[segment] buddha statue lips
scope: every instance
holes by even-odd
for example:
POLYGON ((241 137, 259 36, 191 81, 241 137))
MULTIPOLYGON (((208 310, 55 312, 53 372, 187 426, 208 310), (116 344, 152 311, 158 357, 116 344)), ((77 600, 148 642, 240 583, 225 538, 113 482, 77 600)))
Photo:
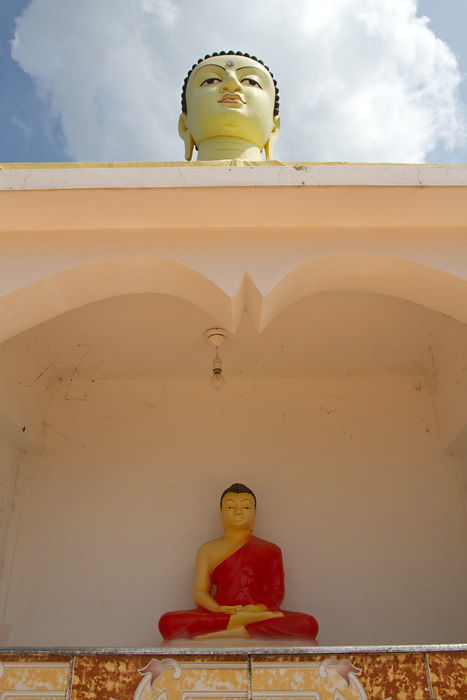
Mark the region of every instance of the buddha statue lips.
POLYGON ((240 95, 232 95, 226 94, 217 102, 220 103, 239 103, 245 105, 246 103, 242 98, 240 95))
POLYGON ((252 535, 256 512, 256 499, 252 491, 242 484, 232 484, 221 496, 221 514, 225 532, 224 536, 203 545, 198 552, 195 569, 194 600, 198 608, 164 613, 159 622, 159 630, 165 640, 185 639, 252 638, 292 639, 315 645, 319 623, 310 615, 280 609, 284 593, 284 576, 281 551, 277 546, 252 535), (217 591, 212 595, 214 586, 217 591))
POLYGON ((194 148, 198 149, 198 160, 238 160, 261 161, 261 153, 264 148, 266 160, 272 159, 273 145, 279 133, 280 121, 278 114, 278 93, 275 81, 269 70, 261 61, 245 54, 232 52, 208 56, 193 66, 185 81, 182 93, 182 113, 179 120, 179 134, 185 143, 185 158, 191 160, 194 148))

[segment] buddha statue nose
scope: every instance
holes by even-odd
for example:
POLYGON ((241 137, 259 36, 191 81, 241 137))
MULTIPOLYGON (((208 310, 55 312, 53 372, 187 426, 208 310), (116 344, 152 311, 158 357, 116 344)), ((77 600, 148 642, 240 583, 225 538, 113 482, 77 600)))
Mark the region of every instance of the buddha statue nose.
POLYGON ((239 91, 243 91, 242 86, 237 77, 235 73, 229 72, 228 76, 225 81, 222 87, 225 90, 229 92, 239 91))

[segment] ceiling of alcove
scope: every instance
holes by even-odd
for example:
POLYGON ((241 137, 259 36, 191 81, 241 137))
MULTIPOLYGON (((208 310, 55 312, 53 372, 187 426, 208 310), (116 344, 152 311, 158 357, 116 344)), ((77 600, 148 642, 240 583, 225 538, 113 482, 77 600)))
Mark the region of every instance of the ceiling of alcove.
MULTIPOLYGON (((324 292, 301 300, 282 312, 261 334, 257 332, 248 316, 244 315, 237 333, 228 337, 221 350, 225 377, 270 377, 380 375, 430 375, 432 371, 432 349, 442 344, 449 327, 464 325, 439 313, 405 300, 358 292, 324 292)), ((214 349, 204 340, 204 330, 217 324, 215 319, 188 302, 167 295, 141 294, 113 298, 93 303, 66 313, 32 328, 7 342, 27 345, 40 373, 46 370, 49 379, 72 374, 77 378, 200 378, 209 376, 214 349)))

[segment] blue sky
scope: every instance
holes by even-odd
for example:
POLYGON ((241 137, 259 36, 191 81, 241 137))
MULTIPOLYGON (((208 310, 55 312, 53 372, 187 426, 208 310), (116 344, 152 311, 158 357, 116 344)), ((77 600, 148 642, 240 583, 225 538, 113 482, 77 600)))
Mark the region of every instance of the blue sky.
POLYGON ((0 0, 0 84, 2 88, 2 98, 0 102, 0 121, 2 126, 0 137, 0 162, 32 162, 67 161, 72 159, 63 152, 63 139, 58 123, 52 128, 47 108, 38 98, 34 82, 11 57, 11 48, 10 44, 15 32, 15 18, 19 16, 28 4, 28 0, 0 0))
POLYGON ((467 65, 467 0, 323 0, 254 0, 239 0, 235 3, 219 0, 0 0, 0 83, 2 88, 1 113, 0 162, 183 160, 183 146, 177 134, 181 82, 190 66, 203 54, 216 50, 238 49, 259 55, 272 69, 280 85, 282 130, 275 157, 284 161, 417 162, 466 163, 467 65))
MULTIPOLYGON (((423 14, 430 18, 430 26, 436 35, 448 45, 454 54, 458 62, 462 80, 459 92, 462 101, 464 114, 467 119, 467 44, 466 40, 467 26, 467 0, 418 0, 418 14, 423 14)), ((456 145, 450 153, 442 148, 436 149, 431 155, 430 162, 439 162, 467 163, 467 143, 456 145)))

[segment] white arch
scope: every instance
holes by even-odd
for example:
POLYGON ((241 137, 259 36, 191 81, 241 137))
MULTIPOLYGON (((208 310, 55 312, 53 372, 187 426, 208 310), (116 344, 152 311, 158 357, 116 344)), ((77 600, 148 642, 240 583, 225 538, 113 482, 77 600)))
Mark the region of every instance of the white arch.
POLYGON ((20 288, 0 297, 0 316, 2 320, 0 331, 0 342, 40 323, 78 307, 103 299, 127 294, 152 292, 176 296, 194 304, 216 318, 217 322, 231 332, 235 329, 237 321, 235 309, 244 307, 244 302, 237 303, 213 282, 200 273, 180 263, 164 259, 140 257, 112 259, 94 262, 69 269, 20 288))
POLYGON ((264 297, 259 314, 257 307, 252 310, 259 331, 263 330, 279 313, 298 300, 316 293, 327 291, 359 291, 386 295, 405 299, 448 315, 467 324, 467 280, 440 269, 405 259, 375 254, 346 253, 326 256, 309 261, 299 266, 290 272, 264 297))
POLYGON ((297 267, 282 278, 270 292, 262 296, 249 274, 245 274, 235 296, 231 297, 205 275, 183 264, 166 259, 142 257, 122 258, 93 262, 66 270, 18 289, 0 297, 0 315, 2 319, 0 342, 42 322, 73 309, 102 299, 133 293, 158 293, 172 295, 191 302, 214 317, 216 321, 230 332, 235 332, 243 311, 247 311, 258 331, 262 331, 279 313, 300 299, 324 291, 360 291, 387 295, 409 300, 453 317, 467 324, 467 280, 440 269, 404 259, 374 254, 347 253, 316 258, 297 267))

